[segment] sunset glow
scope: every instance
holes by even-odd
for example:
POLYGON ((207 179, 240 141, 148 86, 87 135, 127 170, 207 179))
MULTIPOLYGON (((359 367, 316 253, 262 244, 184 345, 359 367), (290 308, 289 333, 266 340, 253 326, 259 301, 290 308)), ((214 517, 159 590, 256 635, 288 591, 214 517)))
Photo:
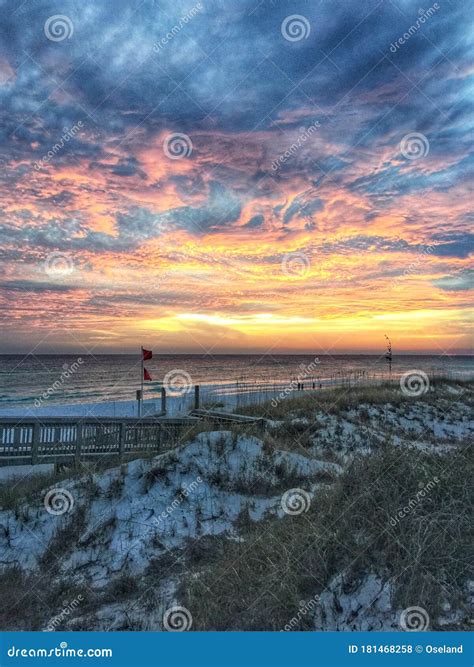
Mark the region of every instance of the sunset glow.
POLYGON ((53 12, 40 3, 30 4, 7 19, 8 40, 0 61, 2 137, 0 147, 2 347, 5 352, 88 350, 92 352, 132 351, 143 343, 159 352, 348 352, 384 350, 384 334, 389 334, 396 351, 469 352, 471 344, 472 235, 469 220, 469 93, 472 89, 464 8, 443 5, 410 40, 394 53, 389 46, 417 20, 418 3, 299 3, 312 28, 308 38, 293 42, 284 38, 280 25, 288 12, 277 3, 234 3, 223 21, 216 3, 205 3, 170 42, 157 49, 156 44, 191 6, 181 3, 100 3, 83 7, 67 1, 59 9, 75 23, 72 37, 56 42, 46 38, 42 25, 53 12))

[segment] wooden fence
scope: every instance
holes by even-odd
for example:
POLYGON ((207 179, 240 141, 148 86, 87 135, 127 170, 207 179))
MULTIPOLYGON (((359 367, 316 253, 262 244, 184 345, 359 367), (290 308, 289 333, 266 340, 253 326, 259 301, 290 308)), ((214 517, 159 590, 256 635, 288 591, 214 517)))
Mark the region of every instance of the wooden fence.
POLYGON ((107 456, 123 457, 136 454, 155 453, 169 449, 200 419, 189 417, 172 419, 151 419, 121 418, 101 419, 53 418, 24 419, 4 418, 0 419, 0 466, 13 465, 51 463, 67 463, 91 460, 107 456))

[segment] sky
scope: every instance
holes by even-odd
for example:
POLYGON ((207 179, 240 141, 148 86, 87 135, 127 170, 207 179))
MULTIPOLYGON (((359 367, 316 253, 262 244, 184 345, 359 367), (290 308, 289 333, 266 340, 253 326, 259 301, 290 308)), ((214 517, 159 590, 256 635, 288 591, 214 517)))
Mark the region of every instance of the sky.
POLYGON ((395 352, 463 353, 472 351, 472 293, 471 159, 472 153, 472 30, 465 3, 448 0, 422 6, 411 0, 278 1, 274 0, 136 0, 92 1, 0 0, 0 210, 1 352, 132 352, 142 345, 163 353, 383 352, 388 334, 395 352))

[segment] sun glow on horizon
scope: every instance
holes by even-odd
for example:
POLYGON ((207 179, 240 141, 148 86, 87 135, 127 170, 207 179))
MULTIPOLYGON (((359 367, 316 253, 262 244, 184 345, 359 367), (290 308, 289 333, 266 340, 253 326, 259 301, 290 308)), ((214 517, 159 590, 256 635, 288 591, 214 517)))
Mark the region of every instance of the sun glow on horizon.
MULTIPOLYGON (((11 17, 11 35, 0 62, 3 132, 0 142, 2 329, 0 340, 3 351, 86 348, 93 351, 131 349, 142 339, 162 350, 380 350, 387 333, 397 350, 442 353, 472 350, 472 198, 469 188, 471 66, 467 51, 463 8, 437 13, 418 35, 388 59, 379 56, 407 28, 405 11, 419 12, 413 0, 407 0, 401 13, 390 3, 373 3, 377 31, 361 16, 356 2, 307 4, 308 22, 315 27, 307 39, 295 43, 282 38, 279 3, 251 13, 245 0, 232 9, 206 9, 158 54, 141 48, 161 38, 164 18, 142 2, 132 31, 120 21, 121 9, 103 2, 91 12, 88 1, 74 8, 75 21, 88 28, 57 44, 45 38, 36 4, 31 2, 11 17), (225 34, 214 58, 205 57, 211 39, 224 30, 225 34), (348 40, 340 40, 340 25, 352 25, 348 40), (65 143, 62 138, 73 126, 80 129, 65 143), (451 60, 438 57, 446 48, 451 60), (111 43, 120 47, 111 58, 111 43), (367 48, 354 49, 353 39, 367 48)), ((164 0, 170 21, 180 7, 164 0)))

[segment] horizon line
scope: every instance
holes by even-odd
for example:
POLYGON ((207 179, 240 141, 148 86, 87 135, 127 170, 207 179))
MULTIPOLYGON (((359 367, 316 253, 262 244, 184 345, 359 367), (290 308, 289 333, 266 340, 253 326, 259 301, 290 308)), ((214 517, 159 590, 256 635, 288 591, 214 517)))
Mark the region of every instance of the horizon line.
MULTIPOLYGON (((270 353, 264 352, 224 352, 210 353, 188 352, 153 352, 154 356, 195 356, 199 357, 238 356, 259 356, 263 357, 268 356, 306 356, 310 355, 334 357, 335 356, 378 356, 383 357, 387 351, 381 351, 353 352, 326 352, 316 353, 312 351, 304 352, 274 352, 270 353)), ((31 356, 81 356, 81 354, 89 356, 140 356, 140 351, 134 352, 77 352, 41 352, 37 353, 27 352, 0 352, 0 357, 11 356, 22 356, 26 357, 31 356)), ((415 351, 404 351, 397 354, 393 354, 393 358, 408 356, 425 356, 450 357, 457 356, 474 357, 474 352, 455 351, 451 352, 415 351)))

